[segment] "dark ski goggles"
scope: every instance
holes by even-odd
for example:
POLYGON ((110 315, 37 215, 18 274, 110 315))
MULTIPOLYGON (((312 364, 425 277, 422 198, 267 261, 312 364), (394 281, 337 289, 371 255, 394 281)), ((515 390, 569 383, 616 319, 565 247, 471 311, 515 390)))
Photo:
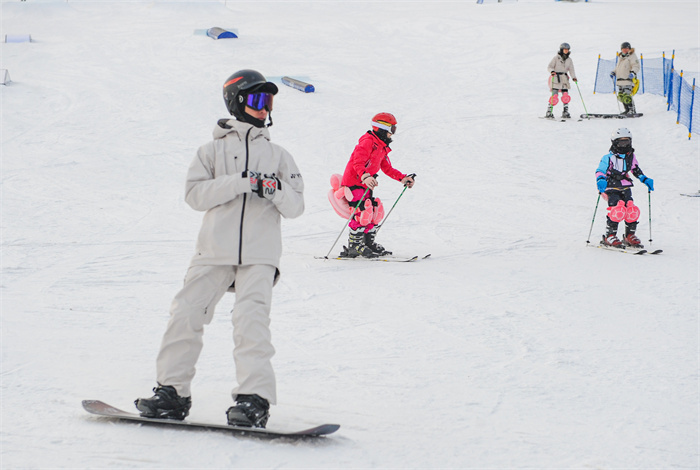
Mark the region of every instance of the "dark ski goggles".
POLYGON ((623 148, 631 145, 631 139, 626 137, 622 137, 624 138, 619 138, 615 140, 615 144, 619 147, 623 148))
POLYGON ((273 107, 273 100, 274 96, 270 93, 252 93, 247 96, 245 105, 257 111, 264 109, 271 111, 273 107))

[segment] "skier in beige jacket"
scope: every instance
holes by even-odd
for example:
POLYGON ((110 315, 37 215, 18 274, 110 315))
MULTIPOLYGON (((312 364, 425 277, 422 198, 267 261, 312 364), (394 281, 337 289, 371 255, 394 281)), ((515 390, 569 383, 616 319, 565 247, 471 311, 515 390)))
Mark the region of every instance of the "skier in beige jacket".
POLYGON ((571 98, 567 91, 570 89, 569 72, 573 81, 577 81, 576 75, 572 59, 570 57, 570 45, 567 43, 562 43, 558 52, 552 59, 548 65, 548 70, 550 74, 549 82, 551 95, 550 96, 547 112, 545 118, 550 119, 554 119, 553 108, 558 102, 558 93, 561 92, 562 96, 561 100, 563 104, 563 108, 561 118, 566 119, 571 118, 568 107, 571 98))
POLYGON ((621 44, 621 51, 618 57, 618 61, 614 70, 610 75, 616 79, 616 84, 618 88, 617 98, 624 106, 626 110, 622 113, 627 115, 636 114, 636 109, 633 98, 633 92, 635 85, 634 81, 639 73, 640 69, 640 62, 634 50, 628 41, 621 44))
POLYGON ((237 385, 232 392, 235 404, 226 411, 229 425, 265 427, 269 415, 269 406, 276 403, 276 383, 271 361, 274 354, 269 327, 272 289, 279 276, 279 263, 282 251, 281 217, 296 218, 304 211, 303 180, 292 156, 283 148, 271 142, 267 128, 277 87, 254 70, 242 70, 229 77, 224 86, 224 99, 228 109, 235 119, 221 119, 214 128, 214 140, 200 147, 188 170, 185 200, 193 209, 205 212, 193 257, 182 288, 172 302, 169 321, 157 359, 157 385, 154 397, 137 399, 135 403, 142 416, 154 418, 185 419, 191 406, 191 383, 195 374, 195 366, 202 348, 204 326, 211 322, 217 304, 228 290, 235 292, 235 303, 232 311, 234 351, 237 385))

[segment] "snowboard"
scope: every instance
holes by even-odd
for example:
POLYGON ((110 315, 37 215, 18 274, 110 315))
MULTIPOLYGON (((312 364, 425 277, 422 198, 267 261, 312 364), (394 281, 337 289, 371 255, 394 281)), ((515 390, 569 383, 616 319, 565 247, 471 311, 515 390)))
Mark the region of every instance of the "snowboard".
POLYGON ((594 113, 587 114, 580 114, 581 119, 622 119, 642 117, 644 113, 626 114, 616 114, 594 113))
POLYGON ((315 438, 333 433, 339 429, 340 425, 334 424, 325 424, 307 429, 291 432, 276 431, 263 428, 243 427, 232 426, 224 424, 203 423, 184 420, 149 418, 143 417, 136 413, 124 411, 98 400, 82 400, 82 407, 91 414, 118 420, 130 421, 154 425, 179 427, 189 429, 193 429, 228 432, 237 435, 250 436, 268 439, 283 438, 298 439, 315 438))

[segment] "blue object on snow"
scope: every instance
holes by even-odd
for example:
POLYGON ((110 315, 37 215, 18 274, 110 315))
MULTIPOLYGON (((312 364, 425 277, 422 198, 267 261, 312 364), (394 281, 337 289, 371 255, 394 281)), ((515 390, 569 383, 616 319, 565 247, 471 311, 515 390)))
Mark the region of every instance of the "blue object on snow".
POLYGON ((282 77, 282 82, 286 85, 306 93, 313 93, 315 90, 314 86, 308 83, 290 77, 284 76, 286 77, 282 77))
POLYGON ((5 37, 5 43, 16 43, 31 42, 31 35, 27 34, 6 34, 5 37))
POLYGON ((239 38, 236 34, 231 31, 226 30, 222 28, 217 27, 213 27, 208 29, 206 35, 214 39, 235 38, 239 38))

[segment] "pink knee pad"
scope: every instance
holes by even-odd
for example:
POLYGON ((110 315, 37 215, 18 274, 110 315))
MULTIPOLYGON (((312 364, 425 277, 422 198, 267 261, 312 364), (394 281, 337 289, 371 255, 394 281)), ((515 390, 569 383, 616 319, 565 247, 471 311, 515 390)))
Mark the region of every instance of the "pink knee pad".
POLYGON ((624 220, 627 223, 631 223, 635 222, 639 219, 640 215, 640 209, 636 206, 632 200, 627 201, 627 206, 624 220))
POLYGON ((366 226, 372 222, 373 216, 374 214, 372 201, 368 199, 364 201, 364 209, 359 212, 355 217, 355 220, 362 226, 366 226))
POLYGON ((558 96, 555 92, 549 99, 549 104, 552 106, 556 106, 554 105, 558 104, 559 98, 558 100, 558 96))
POLYGON ((620 200, 616 206, 608 207, 608 217, 614 222, 620 222, 625 219, 625 217, 627 210, 625 206, 625 202, 620 200))
POLYGON ((571 100, 571 99, 570 95, 566 92, 562 92, 562 96, 561 100, 564 104, 568 104, 571 100))
POLYGON ((375 203, 376 201, 377 205, 374 209, 374 213, 372 221, 373 224, 378 224, 383 220, 384 216, 384 209, 383 204, 379 198, 375 198, 375 203))

